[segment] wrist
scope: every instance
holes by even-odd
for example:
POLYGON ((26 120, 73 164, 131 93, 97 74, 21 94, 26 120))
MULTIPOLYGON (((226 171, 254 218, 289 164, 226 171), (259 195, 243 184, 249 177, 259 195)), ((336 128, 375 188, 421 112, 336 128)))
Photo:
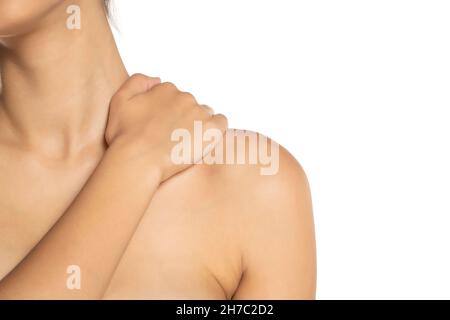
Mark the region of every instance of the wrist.
POLYGON ((107 149, 103 159, 116 167, 126 171, 131 175, 135 175, 140 178, 143 178, 151 184, 157 183, 159 185, 163 179, 163 171, 159 162, 152 154, 147 151, 148 147, 142 146, 142 143, 138 143, 137 141, 132 141, 124 139, 116 139, 107 149))

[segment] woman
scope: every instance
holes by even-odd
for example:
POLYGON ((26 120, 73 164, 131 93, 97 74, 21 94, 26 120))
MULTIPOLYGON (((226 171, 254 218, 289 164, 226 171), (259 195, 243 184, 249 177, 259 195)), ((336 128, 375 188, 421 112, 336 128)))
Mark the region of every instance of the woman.
POLYGON ((312 299, 315 295, 315 253, 313 221, 307 180, 299 164, 283 149, 279 149, 279 168, 274 175, 262 175, 259 164, 214 164, 198 163, 203 157, 222 150, 227 155, 233 150, 240 157, 252 158, 250 147, 226 148, 230 139, 237 138, 227 132, 225 118, 198 104, 191 95, 178 90, 174 85, 141 75, 128 76, 113 40, 103 0, 1 0, 0 5, 0 65, 2 86, 0 100, 0 266, 0 299, 312 299), (173 133, 182 128, 195 135, 194 123, 201 123, 204 130, 214 129, 224 135, 224 141, 214 141, 215 150, 202 146, 200 158, 193 153, 188 163, 173 162, 173 133))

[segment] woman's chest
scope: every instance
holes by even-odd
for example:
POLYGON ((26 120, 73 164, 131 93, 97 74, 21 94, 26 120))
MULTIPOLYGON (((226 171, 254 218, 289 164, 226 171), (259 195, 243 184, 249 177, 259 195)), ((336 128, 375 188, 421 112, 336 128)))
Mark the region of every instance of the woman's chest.
MULTIPOLYGON (((125 252, 106 292, 105 299, 159 299, 172 298, 193 299, 228 298, 240 281, 240 259, 235 240, 231 237, 226 227, 227 223, 221 217, 223 213, 219 208, 203 202, 199 193, 185 193, 189 188, 177 184, 157 192, 147 212, 142 219, 125 252)), ((77 181, 66 178, 62 180, 53 177, 34 179, 18 174, 13 183, 10 179, 3 179, 0 185, 0 279, 12 270, 46 234, 69 206, 85 181, 77 181)))
POLYGON ((81 172, 71 173, 62 175, 56 172, 51 172, 29 164, 20 166, 16 163, 10 163, 6 166, 3 161, 0 170, 0 280, 8 273, 34 248, 68 208, 86 180, 88 175, 84 178, 81 172))
POLYGON ((232 222, 216 201, 205 201, 205 196, 197 192, 186 192, 186 186, 174 184, 169 187, 160 189, 155 196, 148 210, 144 216, 128 247, 105 295, 105 299, 230 299, 241 279, 241 258, 238 241, 230 230, 232 222))

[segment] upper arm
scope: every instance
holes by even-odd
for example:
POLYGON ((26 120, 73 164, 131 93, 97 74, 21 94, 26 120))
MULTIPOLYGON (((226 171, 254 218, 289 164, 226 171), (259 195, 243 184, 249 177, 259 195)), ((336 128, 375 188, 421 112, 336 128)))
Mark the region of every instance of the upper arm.
POLYGON ((249 186, 253 186, 252 190, 246 192, 246 200, 242 199, 243 223, 245 232, 242 232, 242 264, 243 272, 241 281, 237 290, 234 295, 233 299, 314 299, 316 287, 316 259, 314 226, 310 192, 308 182, 304 171, 294 158, 285 149, 280 149, 280 168, 278 174, 270 177, 252 177, 249 186))

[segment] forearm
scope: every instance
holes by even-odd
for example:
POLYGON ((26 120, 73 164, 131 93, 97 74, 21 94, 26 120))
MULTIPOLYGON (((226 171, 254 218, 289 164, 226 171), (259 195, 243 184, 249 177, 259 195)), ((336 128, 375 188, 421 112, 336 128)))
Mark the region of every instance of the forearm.
POLYGON ((143 159, 131 161, 120 152, 110 148, 106 153, 103 159, 83 189, 65 214, 25 259, 0 284, 0 299, 100 299, 106 289, 117 266, 147 207, 160 182, 159 172, 143 159), (80 266, 81 272, 81 290, 68 290, 66 283, 68 275, 65 270, 72 265, 80 266))

